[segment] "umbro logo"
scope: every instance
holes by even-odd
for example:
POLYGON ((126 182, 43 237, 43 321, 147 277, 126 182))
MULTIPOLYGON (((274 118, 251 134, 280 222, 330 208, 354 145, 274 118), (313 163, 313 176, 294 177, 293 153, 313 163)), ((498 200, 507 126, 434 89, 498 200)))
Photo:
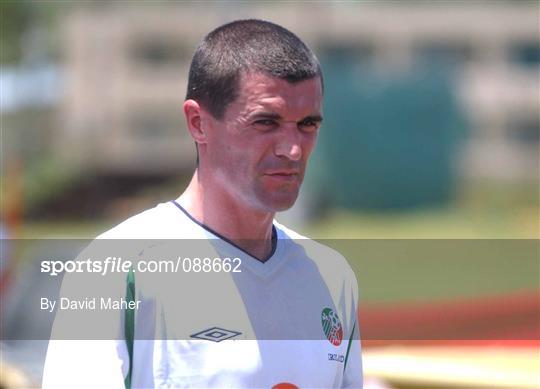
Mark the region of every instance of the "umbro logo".
POLYGON ((235 337, 241 334, 241 332, 233 331, 217 327, 214 327, 207 329, 197 333, 190 335, 191 338, 206 340, 217 342, 221 342, 221 341, 235 337))

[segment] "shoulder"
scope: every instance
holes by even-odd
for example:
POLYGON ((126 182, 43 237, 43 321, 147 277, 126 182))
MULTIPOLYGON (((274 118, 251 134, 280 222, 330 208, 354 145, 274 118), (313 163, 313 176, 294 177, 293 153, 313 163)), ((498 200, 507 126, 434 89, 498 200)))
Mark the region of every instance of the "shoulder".
POLYGON ((332 279, 342 285, 347 284, 354 288, 357 286, 357 279, 347 259, 338 251, 324 244, 300 234, 274 221, 278 234, 278 239, 284 240, 290 255, 295 258, 305 258, 312 262, 327 279, 332 279))
POLYGON ((129 218, 107 231, 98 236, 96 239, 169 239, 190 238, 189 233, 193 231, 192 222, 171 202, 161 203, 154 207, 144 211, 129 218))

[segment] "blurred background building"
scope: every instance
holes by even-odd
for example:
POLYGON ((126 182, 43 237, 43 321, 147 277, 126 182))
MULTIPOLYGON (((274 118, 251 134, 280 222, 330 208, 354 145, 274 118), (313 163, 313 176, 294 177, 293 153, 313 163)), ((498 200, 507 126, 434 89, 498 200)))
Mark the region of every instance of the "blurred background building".
POLYGON ((186 88, 186 78, 192 53, 203 35, 222 22, 243 17, 266 18, 292 29, 312 46, 322 61, 326 78, 325 123, 314 165, 306 186, 309 198, 301 206, 313 208, 297 215, 316 215, 319 209, 334 205, 364 209, 393 209, 445 204, 454 200, 459 186, 465 180, 487 180, 512 183, 535 182, 538 176, 539 119, 538 115, 540 54, 537 4, 533 2, 405 3, 347 3, 267 5, 219 3, 209 6, 190 4, 133 5, 112 2, 91 6, 73 5, 55 12, 54 26, 32 25, 23 33, 21 65, 3 72, 2 97, 5 138, 10 146, 5 152, 12 165, 24 166, 34 179, 27 179, 26 210, 33 215, 98 216, 108 209, 102 205, 122 196, 133 196, 145 188, 189 174, 194 166, 194 146, 186 130, 181 107, 186 88), (42 188, 41 177, 54 175, 57 190, 42 188), (340 167, 345 154, 348 168, 345 172, 340 167))
MULTIPOLYGON (((194 149, 182 119, 181 104, 186 88, 189 63, 195 47, 202 37, 222 20, 238 17, 259 17, 277 21, 289 27, 310 43, 321 58, 355 69, 368 62, 380 73, 407 73, 426 64, 451 70, 459 105, 473 126, 460 174, 475 177, 536 177, 538 140, 538 67, 540 60, 538 41, 538 16, 528 4, 468 5, 446 7, 438 4, 407 5, 337 3, 324 6, 295 4, 286 6, 218 7, 204 9, 205 18, 200 18, 201 7, 184 7, 167 10, 145 7, 121 7, 76 11, 66 17, 63 35, 65 48, 64 75, 65 86, 60 115, 62 126, 57 152, 69 155, 71 161, 87 159, 97 168, 128 173, 174 171, 193 168, 194 149), (85 144, 85 155, 81 155, 80 144, 85 144), (323 26, 313 20, 324 21, 323 26)), ((419 111, 419 117, 430 113, 419 111)))

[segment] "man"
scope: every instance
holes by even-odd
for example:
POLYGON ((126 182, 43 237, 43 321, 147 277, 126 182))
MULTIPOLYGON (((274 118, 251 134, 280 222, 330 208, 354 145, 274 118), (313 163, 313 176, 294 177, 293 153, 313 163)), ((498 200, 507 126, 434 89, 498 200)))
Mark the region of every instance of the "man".
MULTIPOLYGON (((187 189, 177 200, 162 204, 129 219, 102 235, 100 239, 194 239, 211 243, 212 254, 238 259, 241 265, 238 272, 212 271, 198 277, 185 270, 151 284, 146 273, 136 273, 131 292, 142 305, 134 310, 135 319, 125 316, 123 340, 93 342, 82 346, 85 356, 81 358, 81 346, 67 341, 50 341, 44 376, 44 387, 74 386, 189 387, 265 387, 362 387, 362 373, 357 318, 357 286, 355 277, 345 260, 336 252, 298 235, 274 221, 274 213, 290 208, 296 200, 322 119, 323 84, 320 66, 315 56, 298 37, 280 26, 260 20, 242 20, 223 25, 207 35, 195 52, 190 69, 187 96, 183 106, 188 128, 197 148, 198 166, 187 189), (134 340, 127 334, 134 331, 134 340)), ((149 256, 156 255, 155 246, 147 245, 140 250, 149 256)))

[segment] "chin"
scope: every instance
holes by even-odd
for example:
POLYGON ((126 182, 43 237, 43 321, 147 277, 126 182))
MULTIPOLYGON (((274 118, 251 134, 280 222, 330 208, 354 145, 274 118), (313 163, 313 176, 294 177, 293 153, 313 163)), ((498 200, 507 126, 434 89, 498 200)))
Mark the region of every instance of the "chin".
POLYGON ((295 196, 276 198, 271 199, 264 203, 265 204, 267 209, 272 212, 280 212, 285 211, 289 209, 295 204, 297 198, 297 194, 295 196))
POLYGON ((273 212, 282 212, 287 210, 291 208, 294 204, 294 202, 292 202, 292 203, 284 205, 277 206, 273 208, 273 212))
POLYGON ((288 210, 294 205, 298 197, 299 190, 291 189, 290 190, 272 191, 268 190, 262 191, 256 191, 253 193, 256 200, 257 208, 265 211, 274 213, 288 210))

